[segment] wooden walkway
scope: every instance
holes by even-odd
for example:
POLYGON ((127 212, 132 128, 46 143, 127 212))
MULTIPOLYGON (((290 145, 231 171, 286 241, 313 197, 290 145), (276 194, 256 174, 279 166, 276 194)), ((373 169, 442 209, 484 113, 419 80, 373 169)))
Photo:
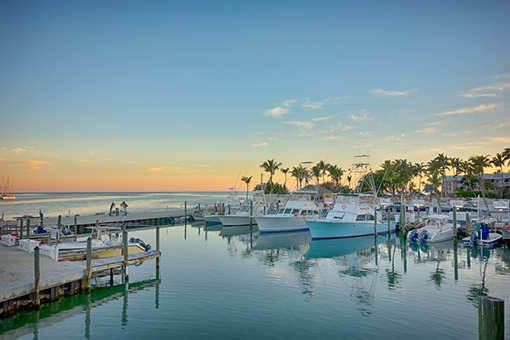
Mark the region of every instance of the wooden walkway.
MULTIPOLYGON (((118 257, 113 257, 97 259, 91 260, 91 265, 92 273, 113 269, 124 265, 124 256, 116 256, 118 257)), ((161 256, 161 252, 156 250, 149 250, 151 251, 140 253, 132 254, 128 255, 128 265, 136 264, 144 261, 156 258, 161 256)))

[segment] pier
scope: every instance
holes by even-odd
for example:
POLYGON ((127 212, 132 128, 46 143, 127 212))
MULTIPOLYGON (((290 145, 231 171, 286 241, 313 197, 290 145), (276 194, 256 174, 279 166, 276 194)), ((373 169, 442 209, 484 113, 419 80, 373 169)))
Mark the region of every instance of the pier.
MULTIPOLYGON (((38 247, 33 253, 28 253, 16 247, 0 247, 0 256, 2 260, 2 269, 0 277, 0 318, 13 314, 18 310, 34 308, 40 308, 41 303, 55 300, 64 295, 70 295, 91 289, 91 278, 109 275, 113 285, 113 274, 122 274, 126 284, 129 279, 128 269, 130 265, 156 258, 156 277, 159 277, 159 259, 161 255, 159 240, 159 227, 156 227, 156 250, 151 250, 146 252, 127 255, 125 250, 123 256, 97 259, 92 259, 89 245, 87 252, 86 261, 69 261, 59 262, 40 255, 38 247)), ((127 239, 127 232, 124 232, 124 239, 127 239)))

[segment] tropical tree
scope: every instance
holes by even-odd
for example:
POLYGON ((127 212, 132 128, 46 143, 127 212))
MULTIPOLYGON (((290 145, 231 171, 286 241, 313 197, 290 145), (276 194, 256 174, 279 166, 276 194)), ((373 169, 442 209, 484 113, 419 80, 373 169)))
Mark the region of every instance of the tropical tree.
POLYGON ((491 161, 490 161, 492 165, 499 168, 498 172, 501 174, 501 179, 500 194, 500 198, 502 198, 503 192, 503 178, 504 180, 503 165, 504 167, 506 160, 507 162, 507 157, 502 153, 496 153, 496 154, 492 159, 491 161))
POLYGON ((329 163, 325 163, 325 162, 321 160, 321 161, 317 163, 317 166, 320 170, 322 177, 323 185, 325 182, 325 178, 326 172, 331 165, 329 163))
POLYGON ((503 152, 504 158, 505 156, 508 161, 507 166, 510 166, 510 148, 505 148, 503 152))
POLYGON ((392 198, 394 198, 395 194, 395 189, 394 184, 396 177, 395 167, 393 162, 390 160, 385 160, 381 165, 382 171, 384 171, 384 180, 388 182, 388 189, 391 193, 392 198))
POLYGON ((287 173, 288 173, 290 169, 288 168, 283 168, 279 170, 283 173, 284 173, 285 177, 285 181, 284 185, 286 188, 287 177, 287 173))
POLYGON ((246 199, 247 200, 248 200, 248 196, 249 184, 253 176, 247 177, 248 176, 243 176, 241 179, 241 181, 245 182, 247 186, 246 199))
POLYGON ((418 191, 421 192, 421 185, 423 176, 425 173, 425 165, 422 161, 421 163, 415 163, 414 168, 415 173, 415 177, 418 176, 419 178, 419 186, 418 191))
POLYGON ((272 160, 268 160, 261 164, 260 167, 264 169, 264 171, 269 173, 270 175, 271 193, 273 190, 273 183, 272 178, 275 171, 279 169, 279 167, 283 164, 280 162, 275 162, 275 160, 273 158, 272 160))
POLYGON ((300 189, 301 189, 302 185, 302 180, 303 182, 304 178, 307 184, 309 176, 309 171, 301 164, 299 164, 298 167, 293 167, 292 171, 291 172, 291 176, 296 178, 298 180, 300 189))
POLYGON ((321 176, 321 172, 322 170, 318 165, 311 167, 313 177, 316 179, 316 184, 319 185, 319 181, 321 176))
MULTIPOLYGON (((446 181, 446 170, 449 170, 451 165, 450 160, 447 156, 444 155, 444 153, 439 153, 434 160, 435 160, 435 164, 438 168, 441 178, 441 182, 443 186, 446 181)), ((443 193, 447 193, 446 192, 442 186, 442 190, 441 191, 443 196, 443 193)))
POLYGON ((343 170, 336 165, 329 165, 328 169, 327 169, 332 180, 334 184, 335 191, 339 191, 340 187, 341 179, 344 173, 344 170, 343 170))
POLYGON ((492 167, 492 164, 489 155, 481 155, 477 156, 473 156, 469 158, 470 165, 472 169, 473 173, 478 179, 485 205, 488 207, 487 203, 486 198, 484 175, 484 168, 492 167))

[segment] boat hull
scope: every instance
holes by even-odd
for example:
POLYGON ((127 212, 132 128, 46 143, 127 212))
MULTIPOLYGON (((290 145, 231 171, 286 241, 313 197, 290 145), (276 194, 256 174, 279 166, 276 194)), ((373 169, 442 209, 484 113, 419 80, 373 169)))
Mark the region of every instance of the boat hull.
POLYGON ((203 217, 205 218, 204 219, 208 225, 216 225, 221 224, 220 215, 207 215, 203 217))
MULTIPOLYGON (((320 220, 315 221, 306 221, 312 237, 312 240, 322 240, 329 239, 348 238, 368 236, 375 234, 374 223, 372 222, 332 222, 320 220)), ((378 225, 377 234, 383 234, 388 232, 388 229, 383 226, 385 225, 378 225)), ((396 225, 391 223, 390 228, 391 233, 396 232, 396 225)))
POLYGON ((300 216, 267 216, 257 217, 256 220, 260 233, 261 234, 289 232, 309 231, 308 227, 304 219, 300 216))
POLYGON ((221 215, 220 220, 224 227, 225 226, 239 226, 250 225, 250 220, 252 225, 256 225, 256 220, 255 218, 251 218, 248 216, 239 216, 231 215, 229 216, 222 216, 221 215))

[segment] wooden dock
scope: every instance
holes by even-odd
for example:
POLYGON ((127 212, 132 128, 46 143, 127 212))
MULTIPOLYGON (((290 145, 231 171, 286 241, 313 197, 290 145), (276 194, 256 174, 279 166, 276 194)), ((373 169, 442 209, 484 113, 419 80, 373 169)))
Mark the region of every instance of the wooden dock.
POLYGON ((151 259, 156 259, 156 277, 159 277, 159 262, 161 254, 159 240, 159 227, 156 227, 156 250, 151 250, 146 252, 127 255, 127 232, 123 231, 124 246, 124 255, 108 258, 92 259, 90 237, 88 241, 87 257, 85 261, 73 261, 57 262, 48 258, 39 256, 39 247, 35 248, 34 253, 27 253, 15 247, 0 247, 0 254, 3 262, 0 279, 0 317, 11 315, 22 309, 40 308, 41 303, 52 301, 63 295, 69 295, 91 290, 91 278, 110 275, 112 283, 114 274, 122 274, 124 281, 129 282, 129 266, 151 259), (45 275, 40 275, 42 269, 45 275))

